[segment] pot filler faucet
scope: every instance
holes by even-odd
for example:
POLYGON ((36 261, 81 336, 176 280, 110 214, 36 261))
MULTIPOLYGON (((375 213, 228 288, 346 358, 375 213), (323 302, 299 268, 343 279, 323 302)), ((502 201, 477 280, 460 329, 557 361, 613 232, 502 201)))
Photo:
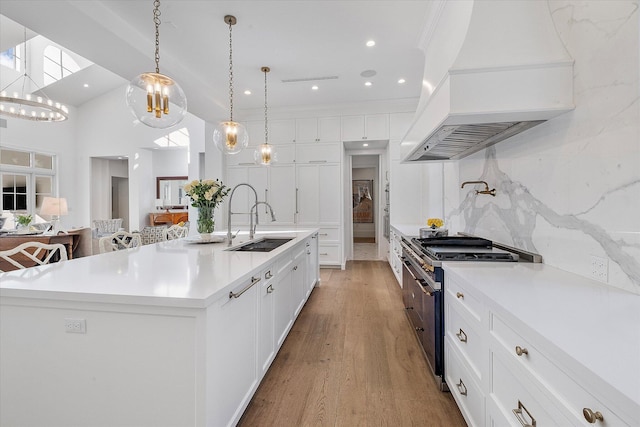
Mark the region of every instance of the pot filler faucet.
POLYGON ((485 190, 476 190, 476 194, 483 194, 490 195, 495 197, 496 195, 496 190, 495 188, 490 190, 488 185, 487 182, 483 181, 467 181, 462 183, 461 188, 463 188, 467 184, 484 184, 485 186, 485 190))
POLYGON ((258 201, 257 192, 253 186, 247 183, 240 183, 234 187, 229 198, 228 211, 228 230, 227 235, 228 245, 231 245, 234 237, 231 232, 231 216, 234 214, 246 214, 246 212, 232 212, 231 208, 233 196, 238 187, 245 186, 249 187, 253 191, 254 197, 254 202, 248 214, 250 215, 250 222, 249 239, 254 239, 255 229, 259 222, 257 206, 260 204, 264 204, 268 207, 271 214, 272 221, 276 220, 273 210, 267 202, 262 202, 258 201), (254 214, 255 216, 255 224, 254 221, 254 214), (254 207, 255 209, 255 215, 254 212, 254 207))

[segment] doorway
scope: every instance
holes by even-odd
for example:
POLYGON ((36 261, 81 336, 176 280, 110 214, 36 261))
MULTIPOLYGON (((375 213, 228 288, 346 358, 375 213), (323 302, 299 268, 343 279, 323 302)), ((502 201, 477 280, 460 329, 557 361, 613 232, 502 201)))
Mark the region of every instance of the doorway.
POLYGON ((379 171, 380 155, 353 155, 351 165, 351 176, 352 210, 351 220, 353 255, 353 260, 379 260, 378 241, 379 237, 377 233, 379 218, 379 211, 378 207, 380 199, 379 189, 379 171))

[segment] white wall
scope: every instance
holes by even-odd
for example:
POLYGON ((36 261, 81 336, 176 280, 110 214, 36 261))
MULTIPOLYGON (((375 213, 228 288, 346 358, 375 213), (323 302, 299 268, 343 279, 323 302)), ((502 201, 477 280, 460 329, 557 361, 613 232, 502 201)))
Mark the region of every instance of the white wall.
POLYGON ((545 263, 588 277, 592 276, 591 262, 594 256, 608 260, 608 284, 640 294, 640 180, 639 29, 638 1, 583 2, 563 0, 552 1, 549 6, 559 36, 574 60, 574 110, 463 160, 445 165, 445 215, 448 222, 467 232, 542 254, 545 263), (471 188, 460 189, 460 183, 467 180, 484 180, 497 189, 497 197, 476 196, 471 188))

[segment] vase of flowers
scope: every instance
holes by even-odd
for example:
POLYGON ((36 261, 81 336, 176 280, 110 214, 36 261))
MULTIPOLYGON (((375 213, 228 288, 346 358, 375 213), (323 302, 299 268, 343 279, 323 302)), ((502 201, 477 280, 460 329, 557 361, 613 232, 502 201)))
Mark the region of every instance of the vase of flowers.
POLYGON ((20 229, 28 229, 29 226, 33 218, 32 215, 18 215, 16 216, 17 228, 20 229))
POLYGON ((214 210, 223 200, 230 190, 220 180, 194 180, 188 183, 183 187, 186 194, 191 200, 191 206, 198 209, 197 229, 203 239, 209 239, 215 227, 214 210))

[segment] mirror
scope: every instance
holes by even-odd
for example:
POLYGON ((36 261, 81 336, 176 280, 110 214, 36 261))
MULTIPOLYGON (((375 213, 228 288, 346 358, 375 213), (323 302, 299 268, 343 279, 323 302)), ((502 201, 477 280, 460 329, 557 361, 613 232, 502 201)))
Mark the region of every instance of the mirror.
POLYGON ((188 176, 165 176, 165 177, 156 177, 156 207, 159 209, 186 209, 189 201, 184 191, 183 187, 188 181, 188 176))

